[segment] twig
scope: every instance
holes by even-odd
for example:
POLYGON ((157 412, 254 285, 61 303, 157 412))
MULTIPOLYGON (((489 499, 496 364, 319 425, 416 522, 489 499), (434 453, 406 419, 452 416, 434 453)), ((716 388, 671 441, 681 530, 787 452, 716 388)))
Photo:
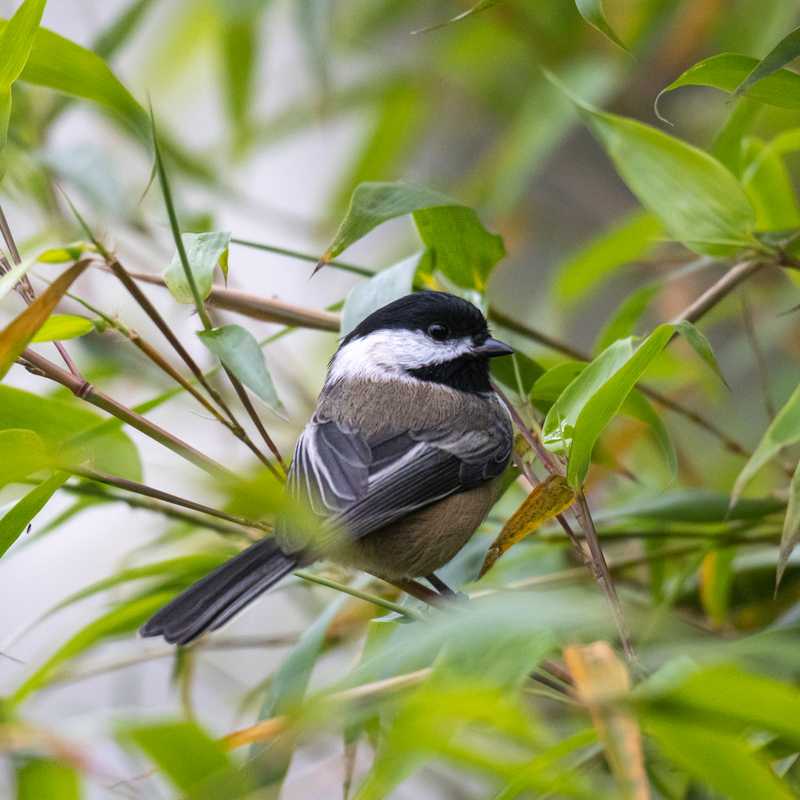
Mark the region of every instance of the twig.
MULTIPOLYGON (((320 309, 312 309, 294 305, 272 298, 264 297, 214 284, 206 301, 208 305, 219 309, 232 311, 257 320, 327 331, 338 332, 340 327, 340 315, 320 309)), ((166 288, 166 284, 163 278, 152 273, 128 272, 130 276, 138 281, 166 288)))
POLYGON ((238 524, 233 524, 218 518, 212 519, 180 509, 174 505, 147 496, 118 494, 111 492, 91 483, 67 483, 62 486, 62 490, 75 495, 97 498, 106 502, 117 502, 126 504, 130 507, 145 510, 212 530, 222 534, 243 535, 253 538, 260 538, 260 532, 257 537, 251 529, 244 529, 238 524))
POLYGON ((257 529, 269 533, 273 531, 270 524, 234 515, 138 482, 86 468, 66 465, 59 468, 86 479, 118 488, 127 491, 224 520, 249 529, 257 529))
POLYGON ((133 427, 197 466, 216 478, 231 479, 233 474, 220 464, 197 450, 168 431, 110 397, 84 380, 62 369, 52 362, 32 350, 26 349, 19 360, 29 371, 57 382, 69 389, 75 396, 103 410, 133 427))

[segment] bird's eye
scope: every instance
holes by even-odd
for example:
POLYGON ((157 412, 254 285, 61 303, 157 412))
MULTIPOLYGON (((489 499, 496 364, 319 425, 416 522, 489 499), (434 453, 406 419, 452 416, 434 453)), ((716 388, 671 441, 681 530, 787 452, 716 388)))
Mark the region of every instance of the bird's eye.
POLYGON ((439 323, 434 323, 428 327, 427 332, 430 337, 436 341, 443 341, 449 337, 449 330, 447 326, 439 323))

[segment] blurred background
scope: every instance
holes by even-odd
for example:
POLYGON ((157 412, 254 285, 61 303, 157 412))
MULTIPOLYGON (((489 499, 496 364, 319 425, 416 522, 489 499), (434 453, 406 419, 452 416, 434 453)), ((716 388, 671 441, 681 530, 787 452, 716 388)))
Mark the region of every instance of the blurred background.
MULTIPOLYGON (((453 24, 437 27, 475 4, 470 0, 57 0, 46 7, 43 26, 102 54, 137 100, 151 104, 168 148, 168 163, 184 230, 230 230, 234 237, 319 257, 346 209, 352 189, 363 180, 407 180, 434 187, 477 209, 486 227, 502 235, 508 255, 493 274, 488 296, 506 314, 588 354, 610 313, 636 289, 658 278, 666 281, 644 317, 643 330, 676 314, 720 272, 718 266, 654 235, 640 244, 647 219, 569 103, 543 76, 543 66, 555 72, 581 97, 602 107, 655 125, 654 100, 659 91, 704 56, 727 51, 762 57, 800 18, 796 4, 782 0, 606 0, 608 22, 631 52, 626 52, 589 25, 566 0, 504 0, 453 24), (631 245, 623 264, 584 248, 608 233, 631 245)), ((161 273, 174 250, 159 191, 149 188, 152 156, 119 118, 29 84, 16 84, 2 203, 22 250, 28 252, 81 237, 57 187, 61 186, 131 270, 161 273)), ((66 494, 55 499, 0 568, 0 651, 0 695, 16 685, 62 641, 108 606, 108 596, 95 596, 25 630, 65 597, 139 559, 145 547, 172 531, 160 517, 118 503, 74 510, 75 499, 66 494), (41 535, 64 512, 72 515, 53 536, 41 535)), ((652 373, 663 390, 706 412, 750 447, 794 386, 800 346, 791 316, 778 316, 799 302, 795 284, 778 272, 724 305, 704 325, 734 392, 728 392, 679 346, 659 360, 652 373), (750 314, 771 373, 766 399, 741 315, 750 314)), ((179 712, 184 701, 169 680, 173 667, 169 647, 131 637, 98 648, 25 707, 28 718, 67 731, 106 775, 131 777, 147 767, 98 733, 128 714, 179 712)), ((206 650, 195 663, 194 702, 203 723, 220 735, 253 718, 241 699, 279 663, 287 647, 206 650)), ((343 300, 357 278, 329 268, 310 279, 313 263, 233 243, 228 286, 308 307, 325 308, 343 300)), ((289 415, 286 422, 261 409, 285 455, 312 409, 336 335, 299 330, 265 347, 266 359, 289 415)), ((131 406, 169 385, 120 337, 96 334, 77 341, 72 349, 88 377, 131 406)), ((296 636, 331 598, 289 588, 274 593, 226 628, 226 639, 296 636)), ((708 148, 733 110, 727 96, 709 89, 686 88, 662 98, 659 108, 674 135, 708 148)), ((679 416, 668 418, 681 463, 681 485, 727 489, 742 464, 679 416)), ((151 417, 232 468, 250 464, 247 451, 184 397, 159 408, 151 417)), ((406 218, 387 224, 347 251, 344 260, 376 270, 394 263, 415 250, 413 225, 406 218)), ((342 769, 335 747, 324 740, 295 758, 283 797, 318 797, 342 769)), ((214 492, 168 453, 134 432, 150 484, 191 496, 214 492)), ((95 270, 81 280, 81 295, 154 339, 149 320, 110 276, 95 270)), ((193 334, 197 324, 189 306, 177 306, 159 286, 145 289, 202 365, 212 362, 193 334)), ((455 776, 431 769, 391 795, 398 798, 473 796, 455 776)), ((616 475, 612 458, 599 473, 615 477, 594 496, 597 509, 610 498, 659 495, 658 480, 641 487, 616 475)), ((771 107, 762 110, 753 135, 763 138, 800 122, 799 112, 771 107)), ((353 660, 356 646, 331 655, 315 679, 322 681, 353 660)), ((53 392, 53 387, 15 367, 9 382, 37 393, 53 392)), ((548 366, 557 360, 553 350, 510 335, 522 351, 548 366)), ((632 442, 623 460, 630 471, 653 451, 632 442)), ((114 796, 160 796, 133 784, 113 788, 114 796)), ((247 321, 258 339, 275 332, 279 326, 247 321)), ((631 422, 615 424, 613 442, 628 442, 631 422)), ((18 4, 1 0, 0 11, 7 18, 18 4)), ((19 311, 20 304, 5 308, 3 321, 19 311)), ((0 500, 9 503, 20 494, 5 490, 0 500)), ((228 312, 215 312, 219 321, 238 319, 228 312)))

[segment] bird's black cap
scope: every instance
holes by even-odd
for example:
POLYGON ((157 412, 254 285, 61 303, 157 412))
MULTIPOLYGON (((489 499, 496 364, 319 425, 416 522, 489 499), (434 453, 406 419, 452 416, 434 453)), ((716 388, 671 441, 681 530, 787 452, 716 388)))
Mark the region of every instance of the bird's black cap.
POLYGON ((489 334, 487 323, 483 314, 475 305, 457 296, 443 292, 429 291, 420 291, 400 298, 382 307, 368 316, 342 340, 342 345, 380 330, 419 330, 426 331, 431 325, 438 324, 446 326, 451 338, 472 337, 477 341, 487 338, 489 334))

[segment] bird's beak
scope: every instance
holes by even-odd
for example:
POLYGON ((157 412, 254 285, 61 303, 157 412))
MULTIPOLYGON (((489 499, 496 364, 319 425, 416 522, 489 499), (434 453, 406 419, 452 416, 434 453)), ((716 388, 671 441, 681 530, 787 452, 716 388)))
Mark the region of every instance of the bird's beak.
POLYGON ((482 344, 472 348, 472 354, 479 357, 490 358, 513 354, 513 349, 508 345, 500 341, 490 337, 485 340, 482 344))

